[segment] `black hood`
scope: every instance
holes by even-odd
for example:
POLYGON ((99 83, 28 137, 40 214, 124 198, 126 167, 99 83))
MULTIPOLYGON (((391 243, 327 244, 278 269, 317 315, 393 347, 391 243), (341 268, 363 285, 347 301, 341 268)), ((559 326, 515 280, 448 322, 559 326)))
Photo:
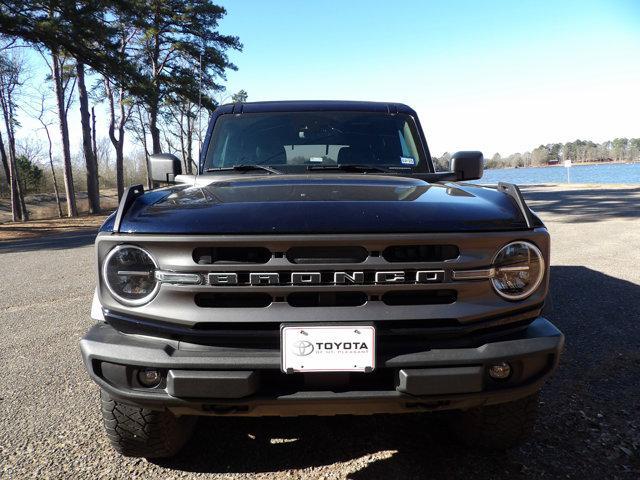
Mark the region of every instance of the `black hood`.
MULTIPOLYGON (((525 219, 513 200, 505 194, 492 189, 477 186, 450 184, 430 184, 418 179, 378 175, 313 174, 309 175, 292 175, 215 177, 209 184, 202 184, 208 179, 200 177, 196 186, 179 186, 147 193, 136 200, 122 220, 121 232, 137 233, 214 234, 239 234, 388 233, 416 233, 515 230, 526 228, 525 219)), ((103 230, 113 229, 113 217, 103 225, 103 230)))

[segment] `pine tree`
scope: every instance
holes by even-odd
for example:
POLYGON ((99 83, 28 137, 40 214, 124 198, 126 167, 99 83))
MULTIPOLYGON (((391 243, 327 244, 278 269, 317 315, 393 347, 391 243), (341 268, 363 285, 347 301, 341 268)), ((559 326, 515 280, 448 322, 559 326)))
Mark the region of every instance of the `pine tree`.
POLYGON ((225 70, 237 68, 229 61, 226 51, 230 49, 241 50, 242 46, 237 37, 220 34, 216 29, 219 21, 226 13, 225 9, 214 4, 209 0, 148 0, 143 1, 135 22, 142 30, 141 43, 142 63, 149 87, 142 99, 147 109, 149 130, 151 135, 153 153, 160 153, 162 149, 161 144, 159 122, 164 105, 172 96, 174 101, 189 101, 195 104, 201 103, 206 109, 214 109, 215 102, 210 94, 223 88, 217 81, 225 78, 225 70))

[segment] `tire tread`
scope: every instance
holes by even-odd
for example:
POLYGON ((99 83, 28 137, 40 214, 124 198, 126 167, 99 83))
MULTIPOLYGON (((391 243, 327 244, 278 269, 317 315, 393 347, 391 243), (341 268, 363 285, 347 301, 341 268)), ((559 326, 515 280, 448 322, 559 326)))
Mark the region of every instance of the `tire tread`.
POLYGON ((101 411, 106 434, 111 444, 116 451, 125 456, 153 458, 169 457, 175 455, 189 439, 195 423, 195 417, 177 417, 167 411, 158 411, 127 405, 116 401, 105 392, 101 390, 101 411))

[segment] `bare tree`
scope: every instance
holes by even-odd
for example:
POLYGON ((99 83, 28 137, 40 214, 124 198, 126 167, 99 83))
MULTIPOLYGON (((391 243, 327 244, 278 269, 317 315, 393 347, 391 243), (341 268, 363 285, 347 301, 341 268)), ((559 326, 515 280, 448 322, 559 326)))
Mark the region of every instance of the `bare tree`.
POLYGON ((71 93, 75 86, 75 78, 69 75, 65 75, 65 66, 66 58, 56 49, 51 49, 51 60, 50 64, 56 99, 63 155, 64 167, 63 171, 64 177, 65 191, 67 202, 67 217, 76 217, 78 214, 73 181, 73 177, 70 148, 68 122, 67 120, 68 110, 71 103, 71 93))
MULTIPOLYGON (((4 141, 1 129, 0 130, 0 160, 2 161, 4 178, 5 178, 9 193, 10 191, 10 174, 9 170, 8 157, 5 148, 4 141)), ((4 185, 0 183, 0 195, 4 195, 4 185)))
POLYGON ((55 168, 54 169, 52 142, 49 127, 51 123, 47 121, 45 117, 47 109, 46 108, 46 96, 42 94, 41 99, 39 112, 37 112, 36 118, 41 125, 46 135, 48 143, 48 156, 52 177, 59 218, 62 218, 62 214, 61 203, 55 168))
MULTIPOLYGON (((8 147, 8 179, 10 187, 11 196, 12 216, 12 221, 28 221, 29 216, 24 199, 19 177, 19 173, 16 162, 16 152, 15 129, 16 124, 15 109, 15 100, 14 96, 18 87, 21 85, 24 66, 24 61, 17 55, 8 55, 4 54, 0 59, 0 108, 2 111, 7 137, 8 147)), ((4 151, 4 144, 1 149, 4 151)))
POLYGON ((1 130, 0 131, 0 158, 2 162, 5 177, 8 183, 10 178, 9 171, 8 159, 1 130))
POLYGON ((97 160, 94 155, 92 141, 88 94, 85 81, 85 66, 83 62, 76 60, 76 70, 79 100, 80 110, 83 152, 85 160, 87 183, 87 192, 89 208, 89 212, 95 214, 100 212, 100 201, 97 160))
MULTIPOLYGON (((134 105, 132 100, 128 95, 122 82, 118 83, 112 78, 104 76, 104 89, 108 101, 110 117, 109 118, 109 137, 116 152, 116 183, 118 195, 118 199, 121 199, 124 189, 124 143, 126 127, 132 115, 134 105)), ((119 21, 119 48, 118 53, 123 62, 130 54, 130 45, 132 40, 139 31, 124 21, 119 21)))
POLYGON ((133 104, 127 100, 125 92, 122 87, 116 87, 111 80, 105 78, 104 82, 109 106, 110 117, 109 120, 109 137, 116 152, 116 182, 119 200, 121 198, 124 190, 124 176, 123 171, 124 165, 124 150, 125 128, 131 117, 133 110, 133 104))
POLYGON ((96 124, 95 105, 92 105, 91 110, 91 127, 92 135, 91 133, 92 141, 92 147, 94 158, 98 161, 96 130, 96 124))
POLYGON ((142 143, 144 150, 146 171, 147 175, 147 186, 149 189, 153 188, 153 181, 151 177, 151 171, 149 161, 150 156, 149 147, 147 139, 148 134, 145 121, 146 121, 145 116, 142 111, 143 107, 138 103, 135 107, 135 121, 132 125, 132 130, 138 141, 142 143))
POLYGON ((179 140, 181 154, 184 165, 184 171, 189 174, 193 174, 193 145, 194 135, 198 135, 198 127, 196 123, 198 112, 198 105, 186 100, 181 101, 179 100, 173 102, 168 108, 168 112, 170 117, 170 121, 166 128, 179 140))

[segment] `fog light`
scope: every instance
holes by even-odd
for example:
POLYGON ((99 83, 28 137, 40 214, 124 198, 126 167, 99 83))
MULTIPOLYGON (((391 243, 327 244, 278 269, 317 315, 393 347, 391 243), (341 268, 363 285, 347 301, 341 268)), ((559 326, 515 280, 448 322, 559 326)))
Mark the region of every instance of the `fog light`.
POLYGON ((139 372, 138 377, 141 384, 147 387, 151 388, 157 386, 160 382, 162 377, 159 371, 154 369, 146 369, 139 372))
POLYGON ((511 366, 505 362, 501 362, 503 363, 493 365, 489 367, 489 374, 491 378, 499 380, 503 380, 508 378, 511 374, 511 366))

